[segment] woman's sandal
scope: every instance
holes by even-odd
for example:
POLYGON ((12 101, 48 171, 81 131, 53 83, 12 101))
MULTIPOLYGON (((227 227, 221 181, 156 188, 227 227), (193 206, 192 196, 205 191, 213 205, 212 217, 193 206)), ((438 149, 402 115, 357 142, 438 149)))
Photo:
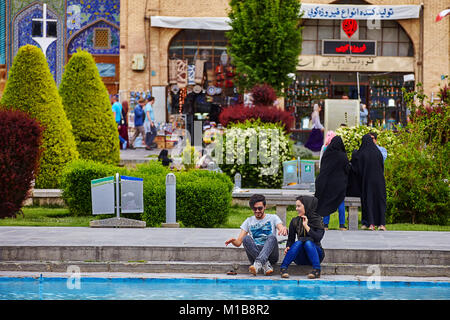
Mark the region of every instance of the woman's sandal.
POLYGON ((227 275, 237 275, 237 272, 233 270, 231 270, 227 272, 227 275))
POLYGON ((308 275, 307 277, 310 279, 313 279, 320 278, 320 270, 316 269, 313 269, 308 275))

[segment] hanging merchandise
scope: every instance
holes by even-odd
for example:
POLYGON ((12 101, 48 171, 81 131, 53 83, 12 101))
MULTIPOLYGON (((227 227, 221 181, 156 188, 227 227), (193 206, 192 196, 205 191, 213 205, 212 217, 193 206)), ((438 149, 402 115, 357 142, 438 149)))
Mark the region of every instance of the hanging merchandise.
POLYGON ((194 65, 188 65, 188 85, 193 85, 197 82, 195 82, 196 66, 194 65))
POLYGON ((216 67, 215 71, 216 75, 222 74, 224 70, 223 71, 223 66, 220 64, 219 63, 216 67))
POLYGON ((184 104, 185 99, 187 95, 187 90, 186 88, 182 88, 181 90, 180 88, 179 101, 179 113, 182 114, 182 107, 184 104))
POLYGON ((170 59, 169 62, 169 84, 176 84, 177 82, 177 60, 173 59, 170 59))
POLYGON ((171 86, 171 90, 173 94, 177 94, 179 92, 180 88, 175 84, 171 86))
POLYGON ((204 67, 206 60, 197 59, 195 63, 195 84, 203 84, 204 68, 204 67))
POLYGON ((220 62, 222 66, 226 66, 228 63, 228 56, 226 52, 227 51, 223 51, 220 57, 220 62))
POLYGON ((234 67, 230 66, 227 66, 226 69, 226 76, 229 77, 234 77, 235 75, 235 71, 234 67))
POLYGON ((216 94, 216 88, 213 86, 209 86, 207 89, 207 94, 211 96, 216 94))
POLYGON ((176 64, 177 78, 176 76, 178 86, 181 88, 185 88, 187 85, 188 80, 187 75, 188 70, 187 69, 188 65, 188 61, 186 60, 176 60, 176 64))

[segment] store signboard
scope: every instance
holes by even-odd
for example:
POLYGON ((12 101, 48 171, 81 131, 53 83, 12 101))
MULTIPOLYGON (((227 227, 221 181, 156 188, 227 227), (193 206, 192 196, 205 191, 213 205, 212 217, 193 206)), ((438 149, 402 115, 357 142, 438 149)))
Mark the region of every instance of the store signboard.
POLYGON ((349 127, 359 126, 360 117, 359 108, 359 101, 354 99, 325 99, 324 118, 325 129, 325 133, 331 130, 335 131, 343 124, 349 127))
POLYGON ((368 40, 350 40, 352 41, 344 40, 322 40, 322 55, 327 56, 345 55, 366 56, 376 56, 376 41, 368 40))
POLYGON ((348 5, 334 4, 324 4, 302 3, 300 11, 303 15, 303 19, 332 19, 330 20, 341 19, 370 20, 389 20, 410 19, 419 18, 419 15, 421 7, 420 5, 356 5, 352 4, 348 5))

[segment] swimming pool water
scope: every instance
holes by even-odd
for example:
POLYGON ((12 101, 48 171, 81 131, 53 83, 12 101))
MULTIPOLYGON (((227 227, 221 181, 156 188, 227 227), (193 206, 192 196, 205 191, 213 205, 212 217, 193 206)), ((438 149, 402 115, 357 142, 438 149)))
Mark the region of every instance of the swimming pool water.
POLYGON ((450 300, 450 282, 398 282, 382 281, 379 288, 369 289, 366 282, 350 281, 332 281, 320 280, 312 281, 282 280, 278 281, 258 280, 224 279, 176 279, 154 278, 80 278, 79 289, 75 288, 73 280, 69 286, 66 278, 33 278, 29 277, 19 278, 0 277, 0 300, 110 300, 114 299, 127 300, 224 300, 229 299, 242 300, 335 300, 450 300))

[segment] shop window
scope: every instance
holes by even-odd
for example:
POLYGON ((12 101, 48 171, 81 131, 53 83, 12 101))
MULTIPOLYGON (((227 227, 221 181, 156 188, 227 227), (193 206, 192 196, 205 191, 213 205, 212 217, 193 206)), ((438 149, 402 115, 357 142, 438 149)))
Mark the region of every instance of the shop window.
POLYGON ((110 30, 106 28, 98 28, 94 29, 94 48, 97 49, 109 49, 110 47, 110 30))
POLYGON ((206 67, 209 71, 210 70, 219 63, 222 52, 227 50, 227 41, 224 31, 196 30, 190 30, 186 29, 179 32, 173 39, 169 47, 169 58, 188 59, 188 64, 193 64, 196 56, 200 57, 207 60, 206 67))

